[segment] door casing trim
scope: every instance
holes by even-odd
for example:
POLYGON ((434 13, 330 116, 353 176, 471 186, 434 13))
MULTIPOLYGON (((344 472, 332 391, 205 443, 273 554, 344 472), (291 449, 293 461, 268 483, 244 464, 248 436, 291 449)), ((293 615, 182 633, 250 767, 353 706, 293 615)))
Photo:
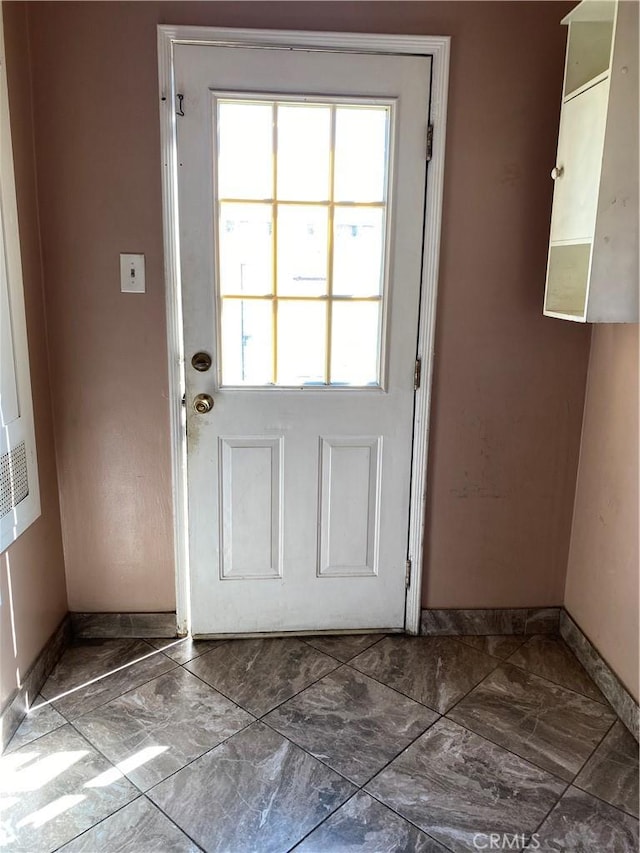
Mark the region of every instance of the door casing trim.
POLYGON ((185 393, 184 356, 177 205, 178 199, 178 170, 176 150, 176 95, 173 68, 173 48, 175 44, 297 48, 303 49, 390 54, 429 55, 432 59, 431 91, 427 120, 434 128, 432 153, 427 171, 419 326, 416 355, 422 362, 421 384, 415 395, 408 547, 408 556, 413 568, 406 599, 405 630, 412 635, 420 632, 423 557, 424 553, 430 406, 431 400, 444 173, 450 45, 450 37, 247 29, 161 25, 157 27, 161 141, 165 287, 167 324, 168 373, 171 441, 172 482, 177 629, 180 636, 190 631, 189 573, 187 522, 186 441, 183 398, 185 393))

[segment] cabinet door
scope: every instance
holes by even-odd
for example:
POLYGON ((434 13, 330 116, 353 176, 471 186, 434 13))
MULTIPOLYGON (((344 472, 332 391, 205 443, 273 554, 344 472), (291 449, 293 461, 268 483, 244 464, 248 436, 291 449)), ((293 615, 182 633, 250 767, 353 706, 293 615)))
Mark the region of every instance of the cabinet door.
POLYGON ((551 243, 562 241, 582 242, 592 240, 594 232, 605 130, 609 81, 604 80, 565 102, 562 108, 556 167, 560 173, 555 182, 551 228, 551 243))

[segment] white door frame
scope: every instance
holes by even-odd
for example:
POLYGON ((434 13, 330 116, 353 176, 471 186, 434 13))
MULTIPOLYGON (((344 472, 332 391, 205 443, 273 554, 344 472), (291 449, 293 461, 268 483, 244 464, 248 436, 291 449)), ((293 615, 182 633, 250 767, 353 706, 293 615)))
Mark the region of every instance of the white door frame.
POLYGON ((185 392, 184 365, 185 360, 183 334, 178 221, 178 174, 176 132, 176 95, 173 68, 173 48, 176 43, 219 46, 274 47, 353 52, 425 55, 432 56, 431 96, 425 123, 434 127, 431 161, 428 166, 425 210, 420 310, 416 357, 421 360, 421 381, 415 397, 408 548, 412 568, 406 602, 405 630, 417 635, 420 626, 429 429, 444 171, 450 37, 242 29, 161 25, 158 29, 158 45, 166 302, 175 561, 176 567, 176 610, 178 634, 187 634, 190 629, 189 569, 187 526, 186 437, 183 397, 185 392))

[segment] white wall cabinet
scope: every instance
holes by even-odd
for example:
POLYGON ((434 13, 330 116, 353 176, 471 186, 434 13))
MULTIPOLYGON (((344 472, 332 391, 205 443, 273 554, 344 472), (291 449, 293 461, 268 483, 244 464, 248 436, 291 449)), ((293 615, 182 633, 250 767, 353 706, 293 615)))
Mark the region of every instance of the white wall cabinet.
POLYGON ((638 228, 638 0, 583 0, 562 22, 568 25, 568 40, 557 158, 551 175, 555 180, 544 308, 544 315, 582 322, 638 322, 638 228))

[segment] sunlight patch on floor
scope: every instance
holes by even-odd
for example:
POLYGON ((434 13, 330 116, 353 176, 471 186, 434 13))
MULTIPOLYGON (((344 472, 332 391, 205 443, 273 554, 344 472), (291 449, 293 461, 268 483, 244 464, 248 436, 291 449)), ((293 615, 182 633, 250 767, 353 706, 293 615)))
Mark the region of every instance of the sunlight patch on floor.
POLYGON ((18 828, 30 825, 38 828, 86 799, 86 795, 66 795, 61 797, 44 807, 28 815, 17 824, 18 828))
POLYGON ((167 750, 168 746, 155 746, 145 748, 116 764, 115 767, 108 770, 86 783, 84 787, 88 788, 103 787, 113 783, 131 771, 153 759, 167 750))
MULTIPOLYGON (((3 777, 1 785, 2 790, 14 792, 27 792, 39 790, 85 756, 89 754, 88 750, 78 750, 62 752, 36 760, 39 753, 28 753, 25 760, 15 764, 9 760, 3 763, 3 777), (30 759, 34 759, 34 763, 24 766, 30 759)), ((15 758, 25 759, 24 755, 15 758)))

